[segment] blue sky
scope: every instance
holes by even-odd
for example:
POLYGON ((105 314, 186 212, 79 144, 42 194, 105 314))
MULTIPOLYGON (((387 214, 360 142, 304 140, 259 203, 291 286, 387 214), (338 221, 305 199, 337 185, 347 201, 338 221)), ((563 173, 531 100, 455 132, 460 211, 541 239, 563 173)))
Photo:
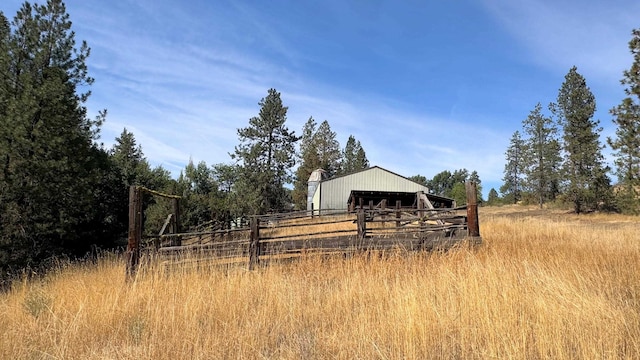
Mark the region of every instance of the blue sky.
MULTIPOLYGON (((624 95, 619 79, 633 61, 627 47, 632 29, 640 27, 640 4, 637 0, 601 1, 554 0, 366 1, 242 1, 116 0, 104 1, 70 0, 66 2, 77 40, 86 40, 93 51, 88 62, 90 74, 96 79, 88 106, 92 115, 105 108, 110 113, 102 129, 102 142, 109 148, 125 127, 134 133, 151 165, 161 165, 177 175, 190 159, 211 164, 231 161, 229 154, 238 142, 236 129, 247 126, 249 118, 258 114, 258 102, 272 86, 281 92, 284 104, 289 107, 287 126, 299 134, 306 119, 328 120, 343 147, 350 133, 360 140, 372 165, 378 165, 405 176, 420 174, 429 178, 441 171, 463 168, 477 170, 483 182, 485 197, 491 187, 500 188, 505 154, 510 138, 537 103, 553 102, 568 70, 575 64, 595 95, 603 131, 601 141, 615 132, 608 110, 620 102, 624 95)), ((11 19, 22 1, 3 0, 0 9, 11 19)))

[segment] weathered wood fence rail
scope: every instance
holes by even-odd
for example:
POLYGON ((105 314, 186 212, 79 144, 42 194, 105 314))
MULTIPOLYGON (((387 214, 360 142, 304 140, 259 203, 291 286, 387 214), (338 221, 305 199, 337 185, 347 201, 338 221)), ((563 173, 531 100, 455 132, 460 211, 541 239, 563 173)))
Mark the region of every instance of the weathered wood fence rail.
MULTIPOLYGON (((456 208, 427 209, 419 204, 418 208, 403 208, 399 201, 394 208, 387 208, 386 203, 370 204, 355 211, 307 211, 250 217, 250 227, 233 229, 164 234, 162 230, 158 235, 141 238, 141 224, 130 225, 127 274, 133 275, 141 252, 169 259, 178 259, 187 254, 220 259, 233 259, 248 262, 249 269, 253 269, 261 260, 295 256, 304 253, 348 253, 362 251, 399 249, 412 250, 427 250, 449 248, 462 242, 478 245, 481 241, 478 226, 475 184, 468 184, 468 205, 456 208)), ((140 211, 139 201, 132 197, 132 209, 140 211)), ((140 218, 133 216, 134 221, 140 218)), ((172 229, 177 229, 177 223, 172 229)))

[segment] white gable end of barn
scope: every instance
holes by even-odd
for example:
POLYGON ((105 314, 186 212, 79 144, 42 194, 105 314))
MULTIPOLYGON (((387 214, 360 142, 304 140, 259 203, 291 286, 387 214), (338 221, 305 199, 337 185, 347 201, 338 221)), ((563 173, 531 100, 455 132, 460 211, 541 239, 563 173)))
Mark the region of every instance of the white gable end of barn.
POLYGON ((396 192, 429 192, 427 187, 378 166, 374 166, 365 170, 355 173, 321 181, 315 189, 312 198, 313 208, 316 210, 334 209, 341 210, 349 208, 347 202, 351 191, 373 191, 396 192))

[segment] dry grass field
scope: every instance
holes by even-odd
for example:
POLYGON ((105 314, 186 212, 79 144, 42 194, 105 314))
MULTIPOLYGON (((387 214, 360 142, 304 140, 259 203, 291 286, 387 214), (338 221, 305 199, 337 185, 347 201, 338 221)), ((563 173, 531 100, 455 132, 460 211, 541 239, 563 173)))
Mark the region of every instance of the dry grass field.
POLYGON ((464 359, 599 359, 640 358, 640 218, 611 215, 578 215, 521 207, 481 208, 480 221, 484 244, 476 249, 463 248, 441 253, 415 253, 391 252, 376 256, 359 255, 350 258, 309 256, 293 261, 271 264, 249 273, 244 265, 227 267, 182 265, 144 268, 133 283, 124 283, 124 262, 107 256, 96 265, 63 266, 40 281, 22 281, 0 297, 0 359, 413 359, 459 358, 464 359))

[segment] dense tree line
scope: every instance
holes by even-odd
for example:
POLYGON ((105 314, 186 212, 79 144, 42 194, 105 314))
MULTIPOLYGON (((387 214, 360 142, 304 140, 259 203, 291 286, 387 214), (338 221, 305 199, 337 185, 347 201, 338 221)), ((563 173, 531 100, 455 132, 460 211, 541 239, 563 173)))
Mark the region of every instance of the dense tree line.
POLYGON ((32 5, 25 3, 11 22, 0 11, 0 160, 1 165, 0 178, 0 262, 4 271, 43 261, 63 252, 78 256, 90 249, 90 244, 113 244, 118 236, 108 228, 120 226, 122 219, 117 213, 118 203, 114 200, 120 196, 118 182, 122 175, 113 164, 109 154, 96 143, 100 125, 106 113, 102 113, 95 119, 90 118, 84 105, 90 94, 86 89, 94 81, 88 74, 85 62, 90 52, 86 42, 77 47, 69 18, 62 2, 52 0, 43 5, 32 5))
POLYGON ((524 202, 537 204, 542 208, 545 203, 552 202, 557 200, 571 205, 576 213, 599 209, 612 209, 610 181, 607 176, 608 167, 604 163, 599 135, 602 130, 599 126, 599 121, 593 118, 596 107, 595 97, 588 87, 584 78, 574 65, 568 72, 559 90, 556 101, 548 105, 549 112, 545 114, 539 102, 522 122, 523 138, 519 130, 514 133, 506 153, 506 161, 503 180, 504 184, 500 189, 503 195, 503 201, 510 203, 524 202))
POLYGON ((408 178, 429 188, 430 193, 437 195, 454 199, 458 205, 466 204, 466 191, 465 182, 470 181, 475 182, 477 186, 477 198, 479 202, 483 202, 482 195, 482 187, 479 175, 475 170, 471 172, 464 168, 453 171, 453 173, 448 170, 440 171, 442 172, 436 174, 431 180, 422 175, 416 175, 408 178))
POLYGON ((640 214, 640 30, 633 30, 629 48, 633 56, 631 68, 623 73, 622 84, 626 86, 625 91, 627 97, 617 106, 610 110, 616 129, 616 136, 607 138, 607 142, 614 151, 614 172, 618 177, 618 185, 612 186, 608 174, 611 170, 605 163, 602 151, 604 147, 600 140, 601 127, 598 120, 593 118, 596 108, 595 97, 587 85, 585 79, 574 66, 569 70, 554 102, 548 105, 549 115, 544 115, 539 102, 523 122, 524 139, 519 130, 513 134, 506 155, 501 199, 495 194, 491 196, 494 203, 536 202, 542 207, 544 203, 557 201, 571 205, 576 213, 597 210, 611 210, 634 214, 640 214))

